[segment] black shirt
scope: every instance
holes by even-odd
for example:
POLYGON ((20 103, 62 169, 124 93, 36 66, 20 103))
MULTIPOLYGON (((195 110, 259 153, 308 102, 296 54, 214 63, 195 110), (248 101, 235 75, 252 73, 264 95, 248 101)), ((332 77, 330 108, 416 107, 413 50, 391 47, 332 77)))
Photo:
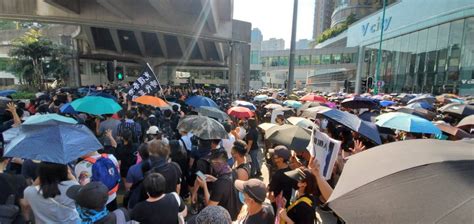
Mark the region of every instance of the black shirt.
POLYGON ((159 173, 163 175, 165 177, 166 183, 165 193, 177 192, 176 191, 176 189, 177 185, 181 183, 181 178, 182 172, 178 164, 174 162, 168 162, 161 159, 158 159, 151 157, 152 168, 149 173, 159 173))
POLYGON ((6 201, 11 194, 15 195, 15 204, 19 206, 18 200, 19 202, 19 199, 23 198, 23 192, 28 185, 27 184, 25 179, 22 175, 18 175, 5 173, 0 173, 0 204, 5 204, 6 201))
POLYGON ((301 224, 314 223, 314 222, 316 218, 315 211, 316 213, 316 202, 317 200, 311 195, 304 195, 301 197, 308 197, 312 202, 312 206, 311 206, 304 202, 299 203, 287 212, 288 217, 296 224, 301 224))
POLYGON ((270 205, 266 204, 263 204, 262 209, 257 213, 253 215, 247 217, 243 222, 243 224, 274 224, 275 220, 273 209, 270 205))
POLYGON ((115 150, 114 155, 120 162, 120 172, 122 177, 126 177, 128 172, 129 168, 136 163, 136 153, 139 146, 138 144, 134 143, 128 143, 128 145, 124 145, 123 143, 120 143, 115 150))
POLYGON ((292 190, 297 188, 297 181, 285 175, 284 173, 291 170, 288 166, 287 168, 282 169, 275 171, 275 172, 271 178, 271 180, 269 184, 269 191, 273 192, 275 197, 279 195, 282 190, 284 198, 287 200, 287 206, 289 205, 292 194, 292 190))
POLYGON ((252 140, 252 144, 250 150, 257 150, 258 148, 258 136, 259 134, 257 129, 253 128, 252 128, 250 129, 249 129, 245 137, 245 138, 247 142, 251 140, 252 140))
POLYGON ((131 219, 139 222, 143 224, 162 224, 169 224, 178 223, 178 213, 183 211, 185 209, 185 205, 181 198, 179 198, 180 201, 178 205, 177 198, 172 194, 166 194, 164 197, 157 201, 153 202, 144 201, 137 204, 130 213, 131 219))
POLYGON ((238 198, 236 189, 234 188, 231 173, 227 173, 229 174, 224 174, 218 177, 216 181, 213 183, 210 194, 210 200, 218 203, 218 205, 226 209, 229 213, 232 219, 232 220, 236 220, 242 206, 238 198))

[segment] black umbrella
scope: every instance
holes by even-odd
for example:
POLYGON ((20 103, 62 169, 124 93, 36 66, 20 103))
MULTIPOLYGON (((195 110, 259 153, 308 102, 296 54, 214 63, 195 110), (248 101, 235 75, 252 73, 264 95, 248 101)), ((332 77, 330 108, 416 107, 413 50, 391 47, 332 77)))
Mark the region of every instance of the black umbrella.
POLYGON ((470 143, 427 139, 410 140, 386 144, 367 150, 349 157, 337 184, 328 201, 329 207, 347 223, 472 223, 474 206, 474 173, 471 169, 474 165, 474 148, 470 143))
POLYGON ((305 151, 309 143, 311 138, 311 134, 309 130, 306 130, 298 126, 285 124, 284 125, 271 127, 265 133, 265 138, 271 142, 287 146, 289 149, 297 151, 305 151))
POLYGON ((379 115, 381 114, 369 111, 366 111, 358 115, 359 118, 365 121, 375 123, 375 118, 379 115))
POLYGON ((399 112, 410 114, 423 118, 428 120, 432 120, 436 117, 436 113, 433 112, 428 110, 419 108, 415 109, 406 107, 402 107, 397 110, 399 112))
POLYGON ((342 101, 341 106, 348 108, 355 109, 368 108, 370 109, 379 107, 379 104, 375 101, 372 99, 364 97, 356 96, 349 98, 342 101))
POLYGON ((186 131, 191 132, 196 136, 202 139, 210 140, 211 139, 228 139, 228 134, 221 123, 211 118, 203 116, 197 115, 190 115, 181 119, 178 124, 177 129, 186 131))
POLYGON ((463 104, 457 103, 450 103, 438 109, 443 113, 447 113, 457 117, 465 117, 474 114, 474 106, 472 105, 463 104))
POLYGON ((335 109, 331 109, 327 109, 319 112, 318 113, 334 122, 335 122, 347 127, 352 130, 364 136, 373 142, 377 144, 381 144, 380 135, 375 124, 362 120, 358 117, 356 115, 345 112, 335 109))

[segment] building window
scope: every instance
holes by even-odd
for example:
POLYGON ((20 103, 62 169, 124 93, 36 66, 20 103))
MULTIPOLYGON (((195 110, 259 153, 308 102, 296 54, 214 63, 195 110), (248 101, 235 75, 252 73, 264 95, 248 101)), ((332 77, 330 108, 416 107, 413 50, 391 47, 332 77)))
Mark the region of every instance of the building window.
POLYGON ((289 61, 288 56, 280 56, 278 62, 278 66, 287 66, 289 62, 287 61, 289 61))
POLYGON ((321 64, 321 55, 311 55, 311 64, 313 65, 317 65, 321 64))
POLYGON ((342 63, 352 63, 352 54, 348 53, 346 53, 342 55, 342 63))
POLYGON ((320 64, 330 64, 331 62, 331 55, 325 54, 323 56, 322 54, 321 61, 322 63, 320 64))
POLYGON ((332 57, 333 55, 332 59, 333 57, 333 63, 331 64, 340 64, 341 62, 341 54, 333 54, 332 57))
POLYGON ((310 56, 305 55, 301 55, 297 58, 299 58, 299 65, 309 65, 310 63, 310 56))

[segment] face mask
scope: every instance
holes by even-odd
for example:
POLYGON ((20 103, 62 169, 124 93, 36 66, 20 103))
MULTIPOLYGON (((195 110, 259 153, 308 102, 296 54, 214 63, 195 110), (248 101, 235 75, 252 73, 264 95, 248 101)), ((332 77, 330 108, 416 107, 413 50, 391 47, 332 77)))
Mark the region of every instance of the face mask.
POLYGON ((245 204, 245 197, 243 193, 241 192, 239 192, 239 199, 242 204, 245 204))

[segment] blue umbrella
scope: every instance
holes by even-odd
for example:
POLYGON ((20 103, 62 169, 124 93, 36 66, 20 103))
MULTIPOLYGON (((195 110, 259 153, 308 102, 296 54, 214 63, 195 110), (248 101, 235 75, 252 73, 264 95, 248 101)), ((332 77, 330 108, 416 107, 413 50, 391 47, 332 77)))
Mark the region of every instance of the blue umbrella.
POLYGON ((366 137, 375 143, 382 144, 378 130, 376 126, 372 123, 362 120, 358 117, 356 115, 341 111, 336 109, 332 109, 328 108, 317 113, 329 119, 346 127, 366 137))
POLYGON ((283 102, 283 106, 284 105, 288 107, 291 107, 297 109, 301 107, 302 105, 302 103, 298 101, 292 100, 287 100, 283 102))
POLYGON ((433 109, 433 108, 432 104, 429 103, 425 101, 416 101, 416 102, 408 104, 406 107, 408 108, 415 109, 424 109, 429 110, 433 109))
POLYGON ((234 101, 233 105, 238 106, 245 107, 253 111, 255 111, 257 109, 255 105, 251 103, 246 101, 237 100, 235 101, 234 101))
POLYGON ((91 96, 98 96, 106 98, 113 99, 115 101, 117 101, 117 98, 114 96, 105 92, 100 91, 98 92, 92 92, 88 95, 91 96))
POLYGON ((71 103, 67 103, 63 105, 63 107, 62 105, 60 109, 61 113, 77 114, 78 112, 72 107, 71 103))
POLYGON ((196 95, 198 96, 192 96, 187 99, 186 99, 185 103, 195 108, 198 108, 202 106, 207 106, 212 107, 219 108, 217 104, 211 99, 207 97, 196 95))
POLYGON ((74 109, 79 112, 83 112, 94 115, 113 114, 121 110, 122 110, 122 108, 118 103, 111 99, 98 96, 87 96, 73 101, 71 104, 74 109))
POLYGON ((377 121, 376 124, 382 127, 406 131, 406 132, 419 133, 433 134, 437 135, 441 135, 441 131, 434 124, 427 120, 423 118, 414 115, 398 112, 393 112, 389 113, 383 114, 376 118, 377 121))
POLYGON ((3 133, 5 144, 5 152, 4 156, 9 157, 17 157, 27 159, 31 159, 62 164, 66 164, 88 153, 102 148, 102 146, 92 132, 86 126, 82 125, 66 123, 54 120, 50 120, 42 123, 38 123, 34 125, 22 125, 16 128, 11 128, 3 133))
POLYGON ((426 95, 422 95, 414 98, 410 100, 409 100, 407 104, 410 104, 421 101, 425 101, 431 104, 434 104, 436 102, 436 98, 428 94, 424 94, 426 95))
POLYGON ((6 97, 7 96, 13 94, 17 92, 16 90, 4 90, 0 91, 0 96, 6 97))
POLYGON ((383 100, 379 102, 380 106, 385 107, 390 106, 395 104, 395 102, 386 100, 383 100))
POLYGON ((63 116, 56 114, 43 114, 41 115, 34 115, 27 118, 22 124, 23 125, 38 125, 51 124, 49 123, 55 124, 59 122, 71 124, 75 124, 79 123, 75 120, 71 118, 63 116))

